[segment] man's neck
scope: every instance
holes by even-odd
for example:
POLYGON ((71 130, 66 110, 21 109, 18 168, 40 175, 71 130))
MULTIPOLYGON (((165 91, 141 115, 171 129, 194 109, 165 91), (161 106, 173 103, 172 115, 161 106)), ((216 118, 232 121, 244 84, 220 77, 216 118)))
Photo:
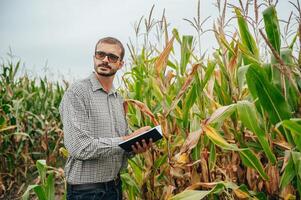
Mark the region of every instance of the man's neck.
POLYGON ((111 89, 113 85, 114 75, 113 76, 105 77, 107 76, 102 76, 96 73, 95 74, 98 80, 102 86, 105 92, 106 91, 108 94, 111 89))

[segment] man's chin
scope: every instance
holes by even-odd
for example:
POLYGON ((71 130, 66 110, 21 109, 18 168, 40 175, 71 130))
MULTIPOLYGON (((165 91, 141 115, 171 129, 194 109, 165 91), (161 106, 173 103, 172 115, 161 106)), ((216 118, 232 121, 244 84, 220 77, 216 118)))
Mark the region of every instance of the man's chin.
POLYGON ((116 73, 117 72, 111 73, 97 72, 96 70, 96 72, 99 76, 110 77, 115 75, 116 73))

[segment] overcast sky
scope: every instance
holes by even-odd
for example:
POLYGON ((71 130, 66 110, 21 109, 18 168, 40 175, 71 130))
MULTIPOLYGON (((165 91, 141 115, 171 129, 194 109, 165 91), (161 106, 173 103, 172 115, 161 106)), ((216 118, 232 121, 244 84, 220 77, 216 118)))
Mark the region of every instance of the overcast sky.
MULTIPOLYGON (((147 16, 152 6, 155 5, 154 16, 160 18, 165 7, 166 15, 171 27, 177 28, 181 34, 186 34, 195 35, 194 29, 182 18, 192 19, 196 14, 197 0, 89 0, 85 1, 81 0, 55 0, 51 1, 31 0, 22 1, 12 0, 0 0, 0 56, 3 60, 7 58, 7 54, 11 49, 13 54, 23 62, 30 74, 39 75, 44 75, 45 71, 45 65, 51 71, 50 75, 56 77, 59 73, 69 80, 83 78, 89 75, 93 69, 92 57, 95 44, 99 38, 106 36, 113 36, 119 38, 124 44, 128 43, 130 37, 134 39, 134 33, 133 24, 139 20, 142 15, 147 16)), ((211 28, 213 23, 218 14, 218 10, 212 3, 216 1, 205 0, 201 0, 201 15, 202 19, 211 16, 205 28, 211 28)), ((278 6, 278 10, 280 17, 286 18, 293 8, 286 0, 281 0, 278 6)), ((214 35, 212 33, 202 36, 202 45, 203 51, 216 47, 214 39, 214 35)))

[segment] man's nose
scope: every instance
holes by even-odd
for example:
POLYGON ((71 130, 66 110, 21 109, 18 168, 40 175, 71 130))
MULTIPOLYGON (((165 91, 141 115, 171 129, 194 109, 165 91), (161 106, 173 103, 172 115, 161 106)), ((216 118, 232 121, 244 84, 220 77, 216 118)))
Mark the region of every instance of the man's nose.
POLYGON ((109 62, 108 57, 109 56, 105 56, 103 60, 103 62, 109 62))

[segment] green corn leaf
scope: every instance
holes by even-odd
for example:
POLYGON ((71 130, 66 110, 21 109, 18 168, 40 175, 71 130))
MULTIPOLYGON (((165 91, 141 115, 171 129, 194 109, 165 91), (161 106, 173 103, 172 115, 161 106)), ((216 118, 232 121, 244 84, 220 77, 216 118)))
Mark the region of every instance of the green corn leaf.
POLYGON ((247 71, 249 67, 249 65, 244 65, 246 66, 242 66, 238 68, 237 75, 237 79, 240 91, 241 89, 242 91, 244 84, 245 86, 246 80, 246 76, 245 76, 247 71))
MULTIPOLYGON (((288 185, 293 180, 296 175, 296 173, 294 167, 293 159, 291 155, 291 153, 289 153, 290 155, 288 162, 285 167, 284 170, 284 171, 281 177, 280 182, 280 188, 282 188, 282 189, 288 185)), ((287 151, 286 153, 288 153, 287 151)))
POLYGON ((5 121, 6 121, 3 115, 1 113, 0 118, 0 128, 4 126, 5 125, 5 121))
POLYGON ((301 151, 301 138, 300 140, 301 134, 301 125, 295 121, 291 120, 285 120, 281 123, 282 125, 282 126, 291 131, 292 136, 295 143, 298 149, 301 151))
POLYGON ((260 62, 259 58, 252 54, 253 53, 249 51, 242 43, 238 42, 238 46, 242 54, 242 58, 244 62, 245 65, 252 64, 254 64, 259 65, 260 63, 260 62))
MULTIPOLYGON (((200 117, 198 115, 194 115, 193 118, 190 119, 190 131, 191 133, 197 131, 201 129, 200 122, 200 117)), ((203 148, 201 140, 199 140, 197 144, 192 150, 191 154, 191 158, 195 161, 200 159, 200 157, 201 149, 203 148)))
POLYGON ((167 154, 166 154, 162 156, 158 159, 157 158, 154 164, 154 167, 157 169, 165 163, 166 163, 167 159, 167 154))
POLYGON ((293 57, 293 50, 288 48, 284 48, 283 50, 282 48, 280 55, 281 53, 281 58, 284 62, 284 63, 288 65, 288 67, 289 67, 294 64, 293 57))
POLYGON ((48 200, 42 187, 43 186, 37 185, 30 185, 22 196, 22 200, 28 200, 29 198, 29 194, 32 189, 36 194, 37 195, 39 200, 48 200))
POLYGON ((55 183, 54 176, 53 172, 48 175, 46 184, 44 190, 45 188, 45 193, 47 197, 47 200, 55 200, 55 183))
POLYGON ((265 26, 265 30, 269 41, 272 45, 273 47, 278 53, 280 56, 281 39, 280 35, 279 21, 278 19, 276 10, 274 6, 271 6, 269 7, 263 11, 263 17, 265 26))
POLYGON ((177 71, 178 69, 178 65, 175 64, 169 60, 168 59, 167 64, 168 66, 177 71))
POLYGON ((46 160, 37 160, 36 165, 37 168, 40 176, 41 182, 42 180, 43 185, 45 185, 46 179, 46 170, 47 172, 46 160))
POLYGON ((279 91, 274 85, 269 82, 266 74, 263 68, 253 65, 251 65, 248 70, 246 76, 249 89, 254 99, 258 98, 261 105, 264 109, 269 115, 271 121, 274 125, 280 121, 287 119, 291 117, 291 114, 289 106, 282 95, 279 91))
POLYGON ((211 194, 214 194, 219 195, 219 194, 227 189, 231 189, 233 191, 239 191, 241 195, 242 193, 246 199, 247 198, 253 199, 251 196, 250 192, 249 192, 247 187, 244 185, 239 186, 232 182, 220 181, 222 182, 215 182, 209 183, 213 186, 215 186, 210 190, 206 191, 194 190, 186 190, 172 197, 171 200, 198 200, 202 199, 211 194))
POLYGON ((191 155, 192 160, 193 160, 195 161, 200 159, 201 155, 201 153, 200 155, 202 145, 200 139, 198 143, 192 150, 191 155))
POLYGON ((243 149, 239 151, 239 153, 243 163, 247 166, 252 168, 255 169, 264 180, 268 180, 269 178, 265 172, 263 167, 261 163, 254 153, 251 150, 247 149, 243 149))
POLYGON ((130 176, 130 174, 126 173, 122 173, 121 175, 122 183, 128 186, 127 188, 130 188, 128 189, 131 196, 132 194, 133 198, 131 199, 134 199, 134 195, 135 196, 140 193, 140 189, 136 182, 135 183, 134 177, 130 176))
POLYGON ((195 102, 197 98, 197 94, 196 89, 197 91, 196 83, 193 83, 193 85, 189 91, 186 97, 184 103, 185 101, 185 105, 183 109, 183 121, 184 127, 188 127, 187 126, 189 119, 189 112, 191 108, 195 102))
POLYGON ((301 126, 297 121, 289 120, 284 120, 281 124, 286 128, 287 128, 292 131, 296 132, 301 135, 301 126))
POLYGON ((296 151, 292 151, 291 154, 294 164, 294 168, 297 176, 299 180, 300 179, 301 181, 301 153, 296 151))
MULTIPOLYGON (((293 54, 291 49, 286 48, 280 50, 280 56, 282 60, 287 66, 284 67, 290 67, 294 65, 293 58, 293 54)), ((272 80, 275 85, 281 90, 281 84, 282 86, 281 79, 281 73, 279 69, 275 67, 272 67, 272 80)), ((291 84, 287 84, 289 83, 287 77, 286 79, 286 90, 289 96, 287 98, 289 102, 293 101, 293 102, 297 101, 295 98, 290 95, 290 90, 294 89, 291 84)), ((271 55, 271 64, 278 64, 278 62, 274 55, 271 55)), ((292 103, 295 104, 297 103, 292 103)))
POLYGON ((141 167, 136 163, 138 162, 136 157, 132 158, 134 159, 129 159, 128 162, 131 167, 133 170, 134 171, 136 180, 138 184, 141 184, 143 181, 143 176, 141 167))
POLYGON ((172 30, 172 33, 175 37, 177 41, 181 44, 181 42, 178 30, 175 28, 172 30))
POLYGON ((293 49, 293 47, 295 43, 297 40, 299 34, 300 33, 296 32, 294 38, 293 37, 292 41, 288 47, 289 49, 293 49))
POLYGON ((297 189, 299 193, 300 195, 301 193, 301 179, 299 178, 297 178, 297 189))
POLYGON ((153 77, 149 77, 150 81, 151 84, 150 84, 152 88, 151 89, 151 90, 156 98, 160 101, 162 101, 163 97, 163 96, 162 92, 160 88, 156 82, 157 82, 155 78, 153 77))
POLYGON ((225 119, 232 115, 232 114, 236 109, 237 104, 230 104, 232 105, 224 106, 223 106, 214 111, 210 117, 206 120, 206 124, 210 124, 223 122, 225 119))
POLYGON ((189 61, 191 54, 191 50, 193 38, 193 36, 186 35, 182 37, 181 52, 181 57, 180 66, 181 74, 183 75, 186 70, 186 67, 189 61))
POLYGON ((262 147, 266 155, 271 163, 274 164, 276 163, 276 158, 268 142, 267 136, 265 135, 265 131, 259 126, 260 124, 261 119, 259 119, 258 114, 257 116, 256 110, 254 105, 247 101, 241 101, 237 103, 237 108, 238 114, 240 119, 247 128, 257 135, 258 140, 262 147))
POLYGON ((214 167, 216 163, 216 149, 214 144, 212 143, 210 144, 210 148, 209 163, 209 170, 211 171, 214 167))
POLYGON ((229 57, 230 57, 235 54, 233 46, 234 43, 232 42, 233 43, 229 44, 225 37, 219 37, 220 42, 224 45, 229 52, 229 57))
MULTIPOLYGON (((251 33, 250 32, 246 21, 242 15, 239 9, 235 9, 235 12, 237 17, 239 29, 239 33, 240 33, 241 40, 244 46, 257 58, 259 57, 259 52, 255 41, 251 33)), ((249 63, 244 63, 247 64, 249 63)))
POLYGON ((208 61, 208 65, 206 66, 208 66, 206 70, 204 78, 201 83, 202 85, 202 87, 198 90, 202 91, 204 87, 205 87, 207 83, 212 76, 212 74, 216 66, 216 63, 214 62, 208 61))
POLYGON ((262 65, 264 70, 267 75, 269 81, 272 81, 273 78, 272 65, 271 63, 263 63, 262 65))

